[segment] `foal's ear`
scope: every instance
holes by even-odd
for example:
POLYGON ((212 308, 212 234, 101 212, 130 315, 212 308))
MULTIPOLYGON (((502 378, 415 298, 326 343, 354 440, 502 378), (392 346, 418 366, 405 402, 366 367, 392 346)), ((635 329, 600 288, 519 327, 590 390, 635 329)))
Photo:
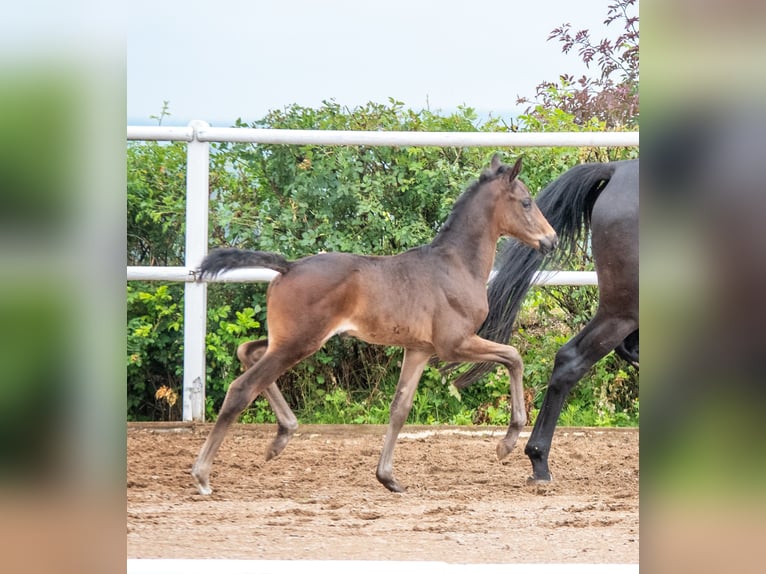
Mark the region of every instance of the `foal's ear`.
POLYGON ((514 165, 511 169, 508 175, 508 181, 512 181, 518 177, 521 171, 522 165, 522 157, 519 157, 514 165))
POLYGON ((502 164, 499 153, 495 153, 492 158, 490 166, 490 169, 492 173, 497 173, 497 172, 502 165, 502 164))

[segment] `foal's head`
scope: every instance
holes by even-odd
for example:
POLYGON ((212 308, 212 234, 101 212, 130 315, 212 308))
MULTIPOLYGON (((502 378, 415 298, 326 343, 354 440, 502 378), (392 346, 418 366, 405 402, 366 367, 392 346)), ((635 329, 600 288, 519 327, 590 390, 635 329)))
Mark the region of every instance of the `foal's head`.
POLYGON ((493 221, 502 235, 515 237, 522 242, 546 254, 555 248, 558 242, 557 234, 543 215, 531 197, 528 188, 518 177, 521 170, 522 161, 520 157, 512 167, 502 164, 497 153, 492 158, 491 166, 481 175, 480 181, 491 187, 497 196, 497 201, 494 211, 493 221))

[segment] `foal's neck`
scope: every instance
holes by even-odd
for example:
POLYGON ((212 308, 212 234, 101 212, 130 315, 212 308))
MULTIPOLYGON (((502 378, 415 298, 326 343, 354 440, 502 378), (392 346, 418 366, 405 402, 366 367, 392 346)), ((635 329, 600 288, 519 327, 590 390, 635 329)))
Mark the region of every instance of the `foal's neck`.
POLYGON ((492 269, 494 262, 497 245, 500 235, 495 231, 493 223, 487 213, 481 213, 476 208, 463 210, 459 213, 453 213, 430 245, 437 249, 442 249, 461 260, 474 276, 486 282, 492 269))

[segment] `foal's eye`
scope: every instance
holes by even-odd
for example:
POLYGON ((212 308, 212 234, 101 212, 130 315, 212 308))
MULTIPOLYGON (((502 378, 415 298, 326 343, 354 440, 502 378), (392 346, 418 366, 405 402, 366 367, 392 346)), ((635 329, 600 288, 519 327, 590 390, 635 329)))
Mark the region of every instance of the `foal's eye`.
POLYGON ((522 200, 521 199, 522 207, 523 205, 524 209, 528 209, 531 208, 532 204, 532 203, 531 199, 527 198, 526 198, 522 200))

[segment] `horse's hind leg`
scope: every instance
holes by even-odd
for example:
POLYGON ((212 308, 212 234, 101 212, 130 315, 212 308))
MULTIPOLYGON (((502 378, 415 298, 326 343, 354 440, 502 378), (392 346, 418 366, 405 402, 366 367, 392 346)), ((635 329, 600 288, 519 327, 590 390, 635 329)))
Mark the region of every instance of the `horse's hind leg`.
MULTIPOLYGON (((285 400, 275 382, 264 388, 264 394, 276 416, 278 425, 277 434, 267 449, 265 455, 267 461, 275 457, 283 451, 298 427, 298 422, 296 417, 285 400)), ((268 345, 268 338, 259 340, 247 342, 240 345, 237 350, 237 355, 246 370, 257 363, 265 353, 268 345)))
POLYGON ((638 370, 639 366, 639 330, 637 329, 626 337, 615 349, 615 353, 638 370))
POLYGON ((393 452, 398 435, 408 416, 412 406, 415 391, 423 371, 432 353, 417 350, 407 349, 404 354, 400 376, 390 410, 390 419, 376 473, 377 479, 388 489, 393 492, 402 492, 406 489, 393 478, 393 452))
POLYGON ((215 424, 207 438, 192 468, 192 475, 200 493, 209 495, 212 491, 209 484, 209 476, 213 460, 223 440, 230 425, 251 402, 283 373, 303 358, 313 353, 316 349, 306 353, 273 351, 265 353, 259 362, 252 366, 235 380, 229 387, 215 424))
POLYGON ((587 372, 595 363, 609 353, 638 327, 635 321, 597 313, 595 317, 574 337, 558 350, 556 355, 553 371, 535 425, 525 449, 534 469, 530 482, 547 482, 553 480, 548 465, 548 457, 555 428, 565 400, 572 388, 587 372))

